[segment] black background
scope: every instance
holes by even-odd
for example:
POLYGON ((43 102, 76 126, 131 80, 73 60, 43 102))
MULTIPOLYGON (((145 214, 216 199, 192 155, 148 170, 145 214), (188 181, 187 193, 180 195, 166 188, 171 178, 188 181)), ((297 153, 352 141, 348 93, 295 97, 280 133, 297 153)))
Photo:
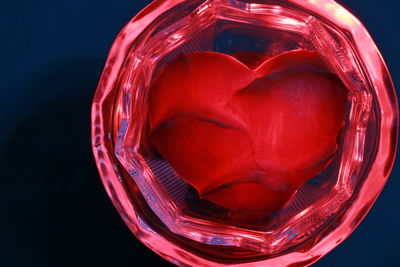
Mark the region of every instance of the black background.
MULTIPOLYGON (((1 183, 0 196, 0 266, 171 266, 167 262, 157 256, 134 238, 122 221, 107 196, 100 181, 91 152, 90 131, 90 104, 109 49, 117 34, 128 21, 150 1, 69 0, 13 1, 0 1, 1 54, 0 59, 0 150, 1 183)), ((400 251, 399 208, 399 162, 397 161, 388 183, 372 210, 352 235, 342 244, 317 263, 316 267, 339 266, 399 266, 397 259, 400 251)), ((400 58, 399 54, 398 15, 398 5, 396 0, 367 1, 363 0, 341 0, 340 2, 364 22, 381 51, 391 72, 395 84, 399 84, 400 58)))

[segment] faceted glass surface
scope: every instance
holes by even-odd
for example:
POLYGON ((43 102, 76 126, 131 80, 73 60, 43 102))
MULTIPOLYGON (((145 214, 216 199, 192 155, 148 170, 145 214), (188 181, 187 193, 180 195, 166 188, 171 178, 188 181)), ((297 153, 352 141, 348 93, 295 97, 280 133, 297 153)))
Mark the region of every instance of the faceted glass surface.
POLYGON ((327 253, 345 239, 365 216, 383 187, 392 167, 397 142, 398 108, 392 81, 379 52, 365 29, 357 19, 335 2, 327 0, 249 1, 229 0, 155 1, 138 14, 123 30, 117 38, 111 50, 93 102, 92 113, 92 131, 93 149, 102 180, 111 199, 129 228, 143 243, 170 262, 183 266, 209 266, 243 264, 252 265, 284 266, 292 264, 308 265, 327 253), (149 118, 148 96, 155 79, 162 69, 181 55, 196 52, 213 51, 235 56, 245 53, 255 53, 273 56, 292 50, 313 50, 348 89, 348 96, 344 126, 339 134, 337 154, 327 168, 301 186, 286 204, 269 217, 247 211, 233 211, 200 199, 196 190, 181 177, 173 167, 151 148, 148 133, 149 118))

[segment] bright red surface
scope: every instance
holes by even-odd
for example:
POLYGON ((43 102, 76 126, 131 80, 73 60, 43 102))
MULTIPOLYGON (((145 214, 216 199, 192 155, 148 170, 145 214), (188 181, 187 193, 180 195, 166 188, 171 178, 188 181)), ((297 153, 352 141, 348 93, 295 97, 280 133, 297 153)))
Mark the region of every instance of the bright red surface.
POLYGON ((252 54, 246 59, 246 55, 240 55, 248 66, 228 55, 214 52, 204 52, 181 56, 163 69, 150 92, 150 120, 151 142, 164 159, 168 161, 188 183, 197 189, 201 197, 224 207, 235 210, 261 210, 272 212, 281 208, 301 185, 319 173, 330 163, 336 152, 338 131, 343 127, 347 94, 347 90, 335 75, 331 74, 314 52, 300 50, 287 52, 271 58, 260 64, 251 61, 261 59, 252 54))

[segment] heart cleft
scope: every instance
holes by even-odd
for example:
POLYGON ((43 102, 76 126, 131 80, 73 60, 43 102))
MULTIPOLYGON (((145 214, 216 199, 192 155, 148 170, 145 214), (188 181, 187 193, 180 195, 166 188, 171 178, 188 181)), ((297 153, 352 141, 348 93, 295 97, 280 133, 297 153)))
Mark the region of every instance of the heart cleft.
MULTIPOLYGON (((162 157, 171 164, 182 177, 198 191, 200 197, 230 210, 275 212, 282 208, 301 185, 314 177, 327 167, 336 154, 338 146, 337 140, 340 130, 344 125, 347 97, 347 89, 335 74, 331 73, 315 52, 304 50, 294 50, 266 59, 250 54, 245 64, 231 56, 215 52, 198 52, 180 56, 163 68, 150 89, 149 102, 150 142, 162 157), (258 60, 257 64, 251 64, 252 59, 258 60)), ((245 59, 247 54, 241 53, 240 58, 245 59)))

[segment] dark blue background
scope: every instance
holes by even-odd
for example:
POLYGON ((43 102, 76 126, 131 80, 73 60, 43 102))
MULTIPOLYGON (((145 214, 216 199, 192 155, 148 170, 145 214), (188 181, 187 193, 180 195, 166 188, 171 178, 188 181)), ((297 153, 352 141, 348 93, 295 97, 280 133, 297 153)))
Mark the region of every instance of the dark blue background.
MULTIPOLYGON (((1 178, 0 205, 2 209, 0 221, 0 266, 170 266, 138 242, 125 226, 109 200, 100 182, 90 149, 90 104, 109 49, 115 37, 125 24, 150 1, 137 1, 73 0, 67 1, 53 0, 25 1, 0 1, 0 73, 1 77, 0 90, 0 166, 1 178)), ((390 180, 372 210, 353 234, 342 244, 314 265, 319 267, 338 266, 400 266, 397 260, 400 249, 399 181, 400 169, 397 161, 390 180)), ((370 31, 385 59, 393 77, 395 84, 399 84, 400 59, 399 52, 399 7, 396 0, 367 1, 363 0, 341 0, 340 2, 361 19, 370 31)))

